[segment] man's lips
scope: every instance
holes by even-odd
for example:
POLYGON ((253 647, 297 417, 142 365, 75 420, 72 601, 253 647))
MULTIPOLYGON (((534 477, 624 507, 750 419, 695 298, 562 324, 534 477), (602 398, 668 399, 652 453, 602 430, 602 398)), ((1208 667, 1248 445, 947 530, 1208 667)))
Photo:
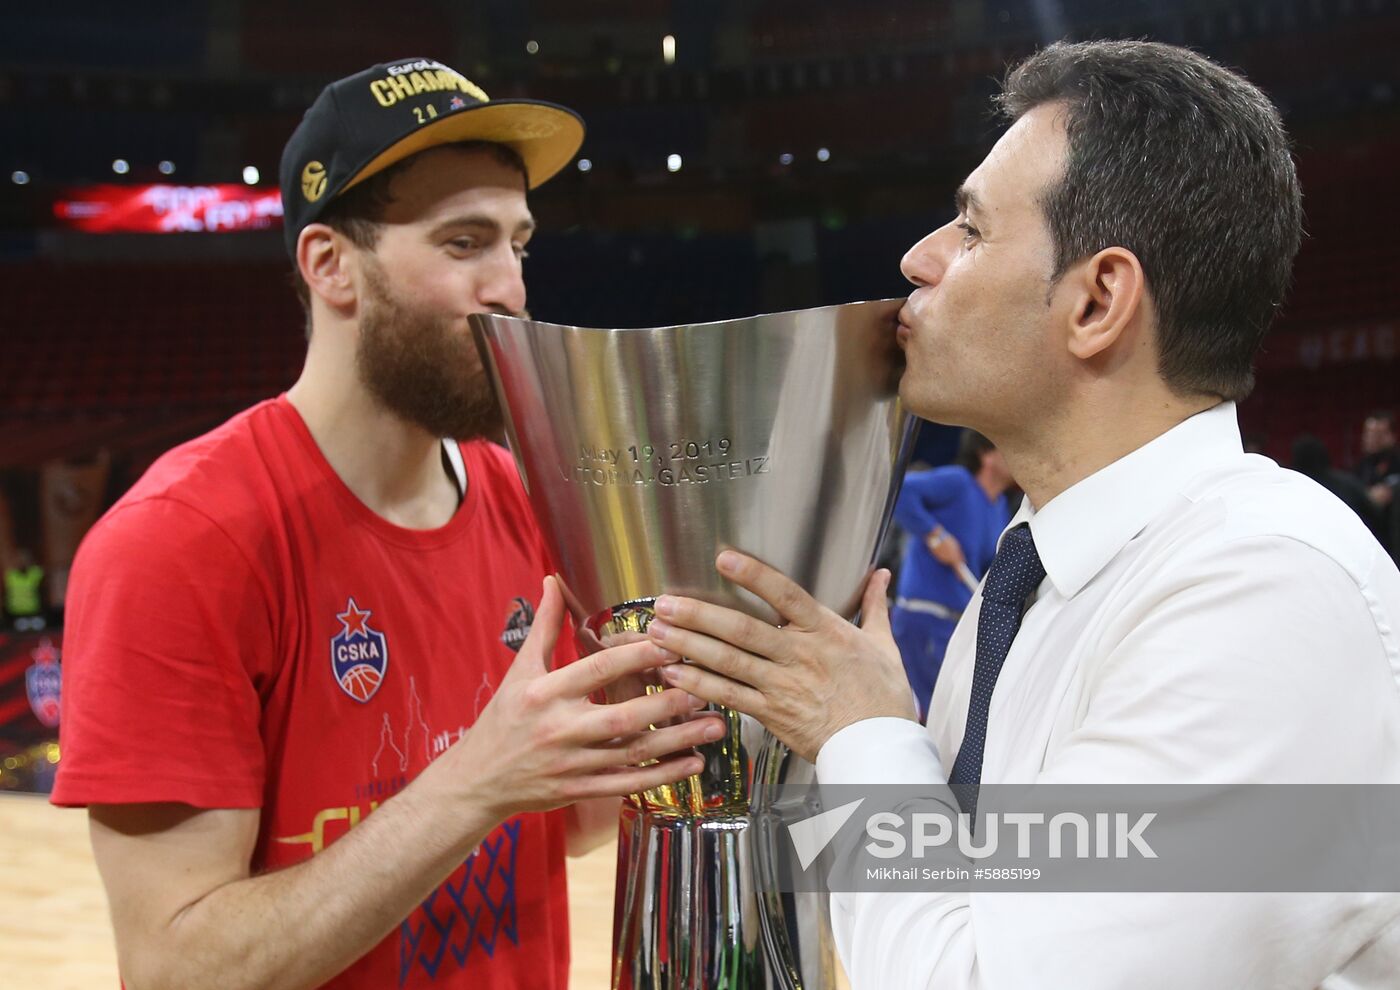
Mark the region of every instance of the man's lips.
POLYGON ((908 317, 905 310, 902 308, 898 315, 898 323, 896 337, 898 343, 902 348, 907 344, 912 332, 908 321, 908 317))

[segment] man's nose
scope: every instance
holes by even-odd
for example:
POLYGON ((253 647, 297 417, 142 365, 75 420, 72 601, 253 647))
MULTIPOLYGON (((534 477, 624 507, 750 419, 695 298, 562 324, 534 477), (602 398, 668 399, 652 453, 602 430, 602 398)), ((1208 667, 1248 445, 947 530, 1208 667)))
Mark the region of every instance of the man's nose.
POLYGON ((901 260, 900 271, 908 281, 917 286, 932 286, 941 281, 949 260, 949 253, 953 240, 949 235, 957 232, 952 221, 927 235, 909 249, 901 260))
POLYGON ((516 314, 525 309, 527 294, 523 278, 522 262, 512 247, 506 246, 493 252, 490 258, 486 259, 477 288, 477 303, 484 308, 516 314))

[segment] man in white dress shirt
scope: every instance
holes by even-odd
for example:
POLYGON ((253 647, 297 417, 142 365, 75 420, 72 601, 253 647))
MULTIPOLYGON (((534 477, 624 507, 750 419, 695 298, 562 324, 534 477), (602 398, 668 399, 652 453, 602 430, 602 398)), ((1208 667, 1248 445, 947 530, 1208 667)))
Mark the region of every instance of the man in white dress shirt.
MULTIPOLYGON (((720 554, 719 571, 771 603, 787 620, 781 629, 688 598, 662 598, 651 637, 694 662, 668 668, 669 683, 757 716, 816 767, 822 784, 1029 784, 1177 784, 1400 783, 1400 572, 1352 513, 1319 486, 1242 449, 1234 404, 1251 390, 1253 357, 1284 293, 1301 230, 1300 195, 1285 133, 1270 101, 1243 78, 1187 50, 1137 41, 1051 45, 1009 74, 1000 102, 1013 124, 957 192, 958 217, 908 250, 901 269, 916 287, 900 316, 907 363, 900 393, 918 415, 979 430, 1000 448, 1028 498, 1004 535, 989 577, 955 630, 925 731, 915 717, 886 614, 887 571, 867 583, 860 629, 824 609, 782 575, 739 553, 720 554)), ((1002 988, 1365 988, 1400 985, 1400 898, 1387 894, 986 893, 836 893, 832 925, 855 990, 1002 988)))

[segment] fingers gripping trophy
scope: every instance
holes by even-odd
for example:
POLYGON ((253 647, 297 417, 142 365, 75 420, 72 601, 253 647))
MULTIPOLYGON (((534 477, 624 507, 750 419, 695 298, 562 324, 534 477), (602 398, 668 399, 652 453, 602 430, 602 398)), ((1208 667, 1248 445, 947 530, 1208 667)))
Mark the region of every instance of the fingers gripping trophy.
MULTIPOLYGON (((766 603, 721 578, 713 563, 723 548, 741 549, 790 575, 826 607, 852 618, 887 524, 913 436, 913 422, 897 399, 902 360, 894 334, 900 300, 866 302, 707 324, 641 329, 582 329, 494 315, 470 317, 506 419, 509 439, 532 504, 561 568, 560 580, 586 648, 600 648, 642 636, 661 594, 678 594, 725 604, 775 624, 779 618, 766 603)), ((835 964, 824 896, 779 892, 774 835, 755 827, 777 785, 810 782, 813 770, 749 717, 722 708, 728 732, 702 749, 703 772, 625 800, 620 825, 612 983, 615 990, 807 990, 834 986, 835 964)), ((661 690, 659 679, 614 682, 609 701, 661 690)))

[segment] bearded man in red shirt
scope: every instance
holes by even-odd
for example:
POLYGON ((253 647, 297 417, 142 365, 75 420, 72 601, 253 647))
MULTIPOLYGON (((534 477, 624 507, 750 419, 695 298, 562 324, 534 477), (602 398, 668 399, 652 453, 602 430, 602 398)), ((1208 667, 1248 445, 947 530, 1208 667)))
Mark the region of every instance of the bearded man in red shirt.
POLYGON ((72 571, 65 650, 61 766, 52 800, 89 808, 95 854, 111 903, 123 979, 136 988, 565 988, 568 977, 564 850, 615 822, 616 797, 677 780, 700 769, 691 747, 722 734, 717 718, 689 718, 698 703, 677 689, 615 705, 592 705, 588 695, 612 679, 676 659, 646 642, 613 649, 576 664, 561 637, 563 603, 509 454, 486 439, 500 434, 499 415, 466 322, 470 313, 523 311, 522 257, 534 227, 525 194, 570 161, 582 141, 583 123, 566 108, 527 100, 497 101, 441 62, 408 59, 378 65, 326 87, 289 141, 280 168, 287 244, 308 316, 308 359, 295 386, 162 457, 89 533, 72 571))

